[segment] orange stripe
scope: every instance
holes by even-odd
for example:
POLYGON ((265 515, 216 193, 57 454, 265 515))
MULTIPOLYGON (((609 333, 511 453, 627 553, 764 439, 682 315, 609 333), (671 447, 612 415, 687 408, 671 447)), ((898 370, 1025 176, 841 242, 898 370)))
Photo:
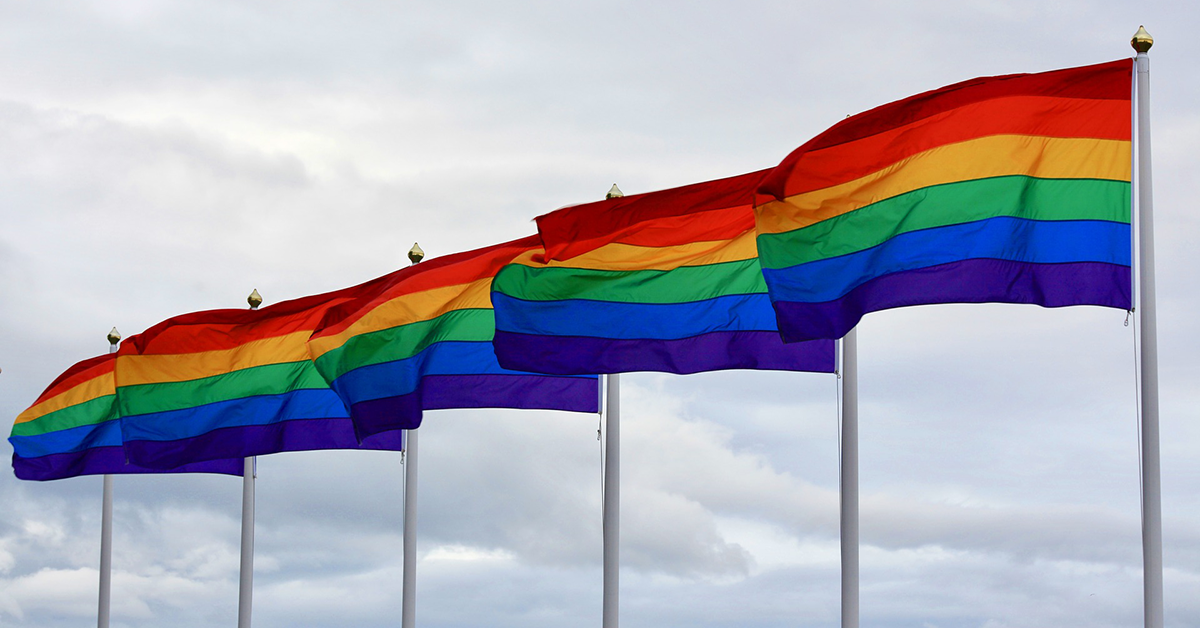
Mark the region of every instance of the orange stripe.
POLYGON ((1023 175, 1049 179, 1096 179, 1129 181, 1131 176, 1130 142, 1114 140, 1069 139, 1023 136, 993 136, 935 148, 890 165, 886 168, 848 183, 789 197, 785 203, 768 203, 758 208, 758 230, 760 234, 779 233, 801 228, 907 192, 942 184, 1001 176, 1023 175))
POLYGON ((367 333, 432 319, 452 311, 467 309, 491 309, 490 290, 493 277, 489 276, 466 284, 437 288, 417 293, 405 293, 380 304, 356 319, 353 323, 337 333, 312 338, 308 343, 314 359, 341 346, 352 337, 367 333))
POLYGON ((741 261, 757 257, 756 232, 752 229, 745 231, 731 239, 695 242, 674 246, 650 247, 618 243, 610 244, 563 261, 551 260, 543 262, 540 252, 528 252, 516 258, 513 262, 527 266, 602 270, 609 271, 669 270, 687 266, 701 266, 729 262, 741 261))
POLYGON ((286 335, 249 342, 232 349, 172 354, 125 355, 118 356, 117 384, 122 387, 142 384, 189 381, 262 365, 296 362, 310 359, 306 343, 312 332, 302 331, 286 335))
POLYGON ((115 388, 112 370, 108 370, 102 374, 82 382, 59 394, 34 405, 27 409, 18 416, 14 422, 16 424, 24 423, 35 420, 50 413, 83 403, 99 397, 114 394, 115 388))

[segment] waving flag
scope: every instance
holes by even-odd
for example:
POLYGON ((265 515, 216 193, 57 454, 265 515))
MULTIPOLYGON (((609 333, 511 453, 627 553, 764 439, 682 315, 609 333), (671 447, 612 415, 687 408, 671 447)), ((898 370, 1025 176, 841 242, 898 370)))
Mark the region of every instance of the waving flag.
POLYGON ((154 469, 127 462, 123 448, 118 415, 116 411, 114 373, 115 355, 109 354, 85 360, 71 367, 54 381, 37 399, 33 405, 16 418, 9 440, 14 449, 13 464, 15 476, 28 480, 51 480, 86 475, 179 472, 200 472, 242 475, 243 460, 218 460, 181 466, 171 469, 154 469))
POLYGON ((491 347, 495 326, 488 289, 496 272, 513 258, 540 246, 536 236, 481 249, 441 257, 394 272, 359 289, 357 298, 330 310, 308 344, 318 371, 345 402, 361 436, 393 429, 411 429, 420 426, 423 410, 454 408, 519 408, 598 412, 598 379, 595 375, 547 376, 501 368, 491 347))
POLYGON ((537 218, 544 250, 528 250, 497 274, 491 298, 496 311, 495 351, 503 366, 550 373, 661 371, 681 374, 726 369, 762 369, 833 372, 834 348, 829 340, 788 346, 780 338, 757 256, 752 202, 763 171, 736 177, 567 208, 537 218))
POLYGON ((245 457, 290 451, 333 449, 402 450, 401 433, 384 434, 359 442, 344 404, 318 373, 308 354, 307 341, 328 308, 353 298, 354 288, 274 304, 258 310, 232 309, 197 312, 172 318, 126 340, 118 353, 116 369, 117 399, 125 445, 131 460, 150 466, 172 466, 184 462, 220 458, 245 457))
POLYGON ((756 210, 759 254, 783 335, 788 341, 842 337, 867 312, 910 305, 963 302, 1030 303, 1044 306, 1095 305, 1127 309, 1131 306, 1131 60, 1041 73, 975 79, 898 101, 847 119, 797 149, 763 179, 756 210))

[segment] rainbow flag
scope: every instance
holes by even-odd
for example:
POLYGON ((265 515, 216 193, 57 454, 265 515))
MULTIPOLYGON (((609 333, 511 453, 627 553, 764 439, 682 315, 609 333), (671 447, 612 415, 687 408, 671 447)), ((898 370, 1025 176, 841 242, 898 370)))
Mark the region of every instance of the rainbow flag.
POLYGON ((126 340, 118 351, 115 371, 117 403, 125 447, 131 460, 147 466, 168 467, 187 462, 220 458, 238 458, 290 451, 330 449, 402 450, 401 433, 386 433, 359 441, 345 406, 309 360, 307 341, 329 308, 353 298, 354 288, 275 304, 258 310, 230 309, 191 313, 172 318, 126 340))
POLYGON ((1120 61, 1050 72, 975 79, 891 103, 847 119, 797 149, 763 179, 756 209, 759 254, 783 335, 787 341, 842 337, 868 312, 910 305, 962 302, 1032 303, 1047 307, 1091 305, 1131 308, 1131 60, 1120 61))
POLYGON ((507 367, 553 373, 656 371, 682 374, 725 369, 761 369, 827 372, 834 371, 834 345, 829 340, 787 346, 780 338, 757 256, 752 206, 755 190, 765 171, 715 181, 566 208, 536 219, 545 249, 527 251, 498 273, 491 289, 497 328, 494 344, 500 363, 507 367))
POLYGON ((488 295, 494 274, 515 257, 539 246, 536 236, 476 250, 437 258, 397 271, 371 283, 355 300, 331 309, 308 343, 318 371, 345 402, 361 436, 393 429, 412 429, 420 426, 423 410, 454 408, 518 408, 597 412, 599 400, 598 378, 594 375, 550 376, 501 368, 493 352, 494 317, 488 295))
POLYGON ((200 472, 242 475, 243 460, 217 460, 181 466, 169 470, 149 468, 127 462, 122 443, 119 420, 115 405, 114 353, 88 359, 74 365, 56 379, 36 400, 31 406, 16 418, 9 441, 14 448, 13 467, 17 478, 28 480, 52 480, 84 475, 180 472, 200 472))

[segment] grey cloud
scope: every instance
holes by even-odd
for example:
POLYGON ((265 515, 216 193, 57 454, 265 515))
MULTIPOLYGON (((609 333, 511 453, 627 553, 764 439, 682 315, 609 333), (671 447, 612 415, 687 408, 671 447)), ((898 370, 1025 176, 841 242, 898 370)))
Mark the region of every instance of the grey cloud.
POLYGON ((678 494, 642 489, 635 484, 632 489, 622 492, 622 552, 625 564, 631 568, 652 573, 663 572, 672 576, 685 578, 743 576, 748 574, 754 563, 753 557, 744 548, 721 537, 712 521, 713 515, 697 502, 678 494))

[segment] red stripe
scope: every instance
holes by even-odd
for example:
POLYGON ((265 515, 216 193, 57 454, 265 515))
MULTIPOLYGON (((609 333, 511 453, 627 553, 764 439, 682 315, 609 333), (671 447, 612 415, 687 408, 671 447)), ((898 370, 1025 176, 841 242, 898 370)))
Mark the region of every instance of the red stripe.
POLYGON ((81 361, 70 367, 56 378, 34 402, 30 407, 34 406, 70 390, 83 383, 113 372, 115 361, 115 354, 106 354, 81 361))
POLYGON ((528 236, 521 239, 470 251, 440 257, 397 271, 374 282, 370 290, 365 290, 356 298, 329 309, 313 337, 319 337, 338 333, 383 303, 405 295, 448 286, 465 284, 476 280, 493 276, 520 254, 541 247, 541 240, 536 236, 528 236))
POLYGON ((257 310, 243 309, 229 309, 211 310, 182 314, 163 321, 128 339, 122 345, 119 355, 139 354, 143 355, 188 353, 215 350, 228 350, 249 342, 315 328, 328 308, 356 297, 368 291, 384 278, 378 278, 359 285, 331 292, 279 302, 257 310))
POLYGON ((834 186, 866 176, 899 161, 938 147, 1001 134, 1070 138, 1093 138, 1129 141, 1131 133, 1131 101, 1097 101, 1049 99, 1033 99, 1017 97, 974 103, 943 114, 854 141, 789 157, 790 173, 794 173, 786 183, 785 197, 834 186))
POLYGON ((893 102, 843 120, 795 150, 764 178, 759 192, 778 199, 857 178, 903 158, 938 145, 999 133, 1042 134, 1060 137, 1093 137, 1128 140, 1130 136, 1130 115, 1132 60, 1125 59, 1107 63, 1035 74, 1019 74, 974 79, 893 102), (1048 119, 1040 108, 1019 106, 1032 104, 1031 96, 1056 99, 1068 110, 1074 100, 1114 101, 1108 104, 1098 103, 1092 116, 1065 115, 1048 119), (919 143, 903 136, 906 128, 931 118, 959 110, 973 111, 993 109, 986 117, 966 116, 931 133, 931 128, 923 128, 919 143), (802 168, 804 177, 792 175, 802 168), (993 107, 985 103, 999 100, 993 107))
POLYGON ((412 293, 449 285, 456 285, 494 274, 505 264, 522 252, 540 246, 540 240, 534 235, 523 239, 469 252, 439 257, 412 267, 408 267, 359 285, 332 292, 276 303, 257 310, 241 309, 210 310, 179 315, 158 324, 122 343, 119 355, 177 354, 231 349, 250 342, 302 331, 315 331, 332 309, 337 311, 329 319, 347 324, 345 316, 354 315, 355 320, 378 303, 404 293, 412 293))
POLYGON ((614 242, 644 246, 672 246, 691 242, 729 239, 754 227, 752 208, 755 191, 762 177, 769 171, 763 170, 734 177, 569 207, 536 218, 547 257, 560 260, 568 259, 614 242))

